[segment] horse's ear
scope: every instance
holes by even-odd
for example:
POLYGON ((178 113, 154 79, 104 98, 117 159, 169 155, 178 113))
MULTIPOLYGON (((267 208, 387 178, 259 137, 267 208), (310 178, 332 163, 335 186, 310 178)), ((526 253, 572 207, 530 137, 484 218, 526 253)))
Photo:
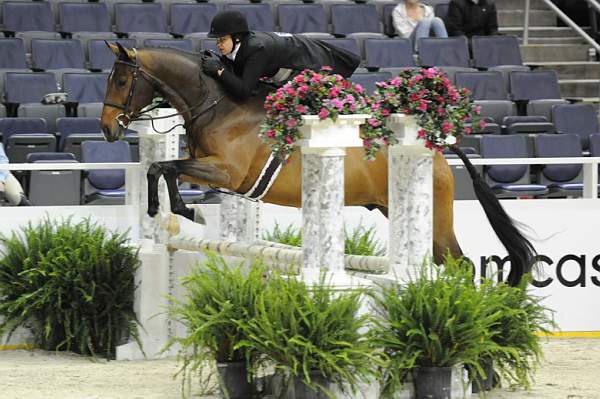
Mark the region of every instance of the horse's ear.
POLYGON ((117 52, 114 51, 111 45, 111 51, 112 49, 116 56, 117 55, 120 60, 125 61, 134 62, 135 55, 131 49, 128 49, 123 46, 118 42, 116 42, 117 50, 118 48, 117 52))
POLYGON ((116 57, 119 57, 119 53, 120 53, 119 47, 117 47, 117 45, 110 43, 106 40, 104 41, 107 46, 113 53, 116 57))

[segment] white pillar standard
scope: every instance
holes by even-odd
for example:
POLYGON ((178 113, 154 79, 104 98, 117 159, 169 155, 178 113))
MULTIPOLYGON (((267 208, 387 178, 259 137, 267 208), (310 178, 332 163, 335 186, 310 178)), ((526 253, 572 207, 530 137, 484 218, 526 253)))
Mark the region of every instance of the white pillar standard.
POLYGON ((333 272, 344 272, 344 228, 343 219, 344 197, 344 167, 345 147, 362 147, 362 141, 359 136, 359 126, 370 116, 359 114, 354 115, 340 115, 335 122, 330 119, 321 120, 315 115, 302 116, 304 124, 300 128, 302 139, 296 144, 301 147, 302 159, 302 265, 303 271, 311 270, 318 273, 321 267, 333 272))
POLYGON ((410 276, 418 272, 424 259, 432 255, 433 225, 433 161, 434 151, 426 148, 423 140, 418 139, 418 128, 414 117, 401 114, 393 114, 388 118, 387 125, 394 133, 398 140, 398 144, 389 146, 388 161, 388 190, 389 234, 388 253, 390 265, 390 273, 401 281, 405 281, 410 276))
POLYGON ((234 195, 225 195, 221 198, 219 224, 220 238, 225 240, 234 241, 252 242, 259 239, 260 202, 253 201, 234 195))

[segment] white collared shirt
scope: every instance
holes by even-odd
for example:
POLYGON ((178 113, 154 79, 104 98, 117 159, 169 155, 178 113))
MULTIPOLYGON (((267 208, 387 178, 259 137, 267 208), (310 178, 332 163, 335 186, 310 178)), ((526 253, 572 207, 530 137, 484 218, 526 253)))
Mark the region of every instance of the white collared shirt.
POLYGON ((241 43, 237 43, 234 48, 232 52, 226 55, 225 57, 229 58, 232 61, 234 61, 237 54, 241 45, 241 43))

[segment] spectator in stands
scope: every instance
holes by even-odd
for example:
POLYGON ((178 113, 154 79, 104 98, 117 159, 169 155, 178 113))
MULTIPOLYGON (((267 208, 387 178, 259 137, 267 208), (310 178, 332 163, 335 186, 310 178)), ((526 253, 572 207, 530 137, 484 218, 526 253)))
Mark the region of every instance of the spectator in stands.
MULTIPOLYGON (((6 199, 11 205, 28 206, 31 204, 24 194, 22 187, 16 178, 6 169, 3 170, 0 165, 0 205, 6 199)), ((9 162, 4 150, 2 143, 0 143, 0 164, 8 164, 9 162)))
POLYGON ((423 4, 418 0, 406 0, 397 4, 392 13, 393 24, 396 31, 400 37, 411 39, 415 48, 417 47, 418 39, 424 37, 429 37, 432 30, 436 37, 446 38, 448 36, 444 22, 440 18, 435 17, 433 7, 423 4))
POLYGON ((296 35, 267 32, 251 32, 245 17, 239 11, 229 10, 217 13, 211 22, 211 27, 208 37, 217 38, 217 45, 221 55, 220 59, 204 58, 202 67, 205 73, 220 81, 231 95, 240 99, 245 99, 254 95, 261 77, 267 77, 275 84, 287 81, 295 74, 305 69, 319 70, 323 66, 333 67, 333 72, 348 78, 360 64, 360 57, 354 54, 319 40, 296 35))
POLYGON ((470 38, 475 35, 483 36, 498 35, 498 27, 496 6, 493 0, 451 0, 449 4, 447 23, 448 32, 450 36, 466 36, 470 38))

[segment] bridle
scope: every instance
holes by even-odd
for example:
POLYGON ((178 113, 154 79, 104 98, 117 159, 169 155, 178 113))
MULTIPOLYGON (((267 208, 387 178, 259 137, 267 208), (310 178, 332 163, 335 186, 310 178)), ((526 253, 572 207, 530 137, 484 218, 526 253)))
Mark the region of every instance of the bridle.
POLYGON ((167 133, 179 126, 186 128, 190 127, 196 119, 212 109, 226 96, 222 95, 211 101, 207 107, 192 115, 189 121, 184 124, 179 124, 164 132, 157 131, 154 127, 153 122, 155 120, 165 119, 188 113, 193 110, 200 107, 208 101, 210 96, 209 93, 199 102, 176 113, 157 117, 151 116, 147 113, 169 102, 163 101, 150 107, 141 112, 135 112, 130 109, 139 76, 151 83, 154 88, 158 91, 166 85, 163 81, 156 77, 146 70, 138 63, 137 51, 134 47, 135 62, 131 62, 123 60, 117 59, 114 64, 119 64, 133 69, 131 86, 125 104, 119 104, 108 101, 103 102, 104 105, 123 110, 116 117, 117 122, 121 128, 127 129, 130 123, 136 121, 148 120, 152 122, 153 129, 159 133, 167 133))

